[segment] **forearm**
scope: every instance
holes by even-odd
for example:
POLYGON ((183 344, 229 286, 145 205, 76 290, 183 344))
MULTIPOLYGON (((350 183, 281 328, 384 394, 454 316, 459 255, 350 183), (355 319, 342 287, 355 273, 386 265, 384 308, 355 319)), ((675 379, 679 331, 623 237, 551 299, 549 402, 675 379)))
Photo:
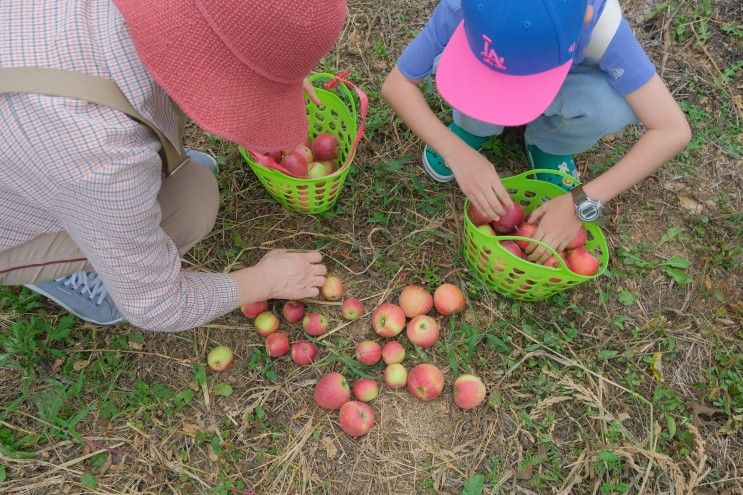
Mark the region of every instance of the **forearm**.
POLYGON ((649 176, 662 165, 681 151, 688 142, 687 134, 680 130, 672 129, 651 129, 645 132, 625 156, 606 172, 584 186, 584 190, 588 196, 606 203, 649 176))
POLYGON ((269 299, 270 297, 267 281, 257 265, 230 273, 229 275, 235 283, 238 289, 237 306, 240 307, 246 304, 269 299))
POLYGON ((435 149, 449 163, 455 163, 450 158, 458 155, 466 144, 460 139, 443 124, 429 106, 416 83, 409 80, 395 67, 386 80, 382 89, 382 95, 392 108, 399 115, 409 128, 427 144, 435 149))

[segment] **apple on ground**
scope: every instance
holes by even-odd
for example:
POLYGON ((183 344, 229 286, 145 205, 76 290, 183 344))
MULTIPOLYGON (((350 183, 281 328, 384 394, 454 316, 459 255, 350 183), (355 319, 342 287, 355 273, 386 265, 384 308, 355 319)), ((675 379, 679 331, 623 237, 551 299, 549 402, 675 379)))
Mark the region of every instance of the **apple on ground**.
POLYGON ((508 240, 500 241, 500 245, 510 252, 516 256, 520 258, 525 259, 525 254, 521 249, 516 242, 508 240))
POLYGON ((480 378, 474 375, 466 374, 458 377, 454 382, 454 401, 457 406, 463 409, 472 409, 478 406, 484 401, 486 394, 486 389, 480 378))
POLYGON ((226 346, 221 345, 212 349, 207 356, 207 362, 209 367, 213 370, 218 372, 222 372, 228 369, 232 364, 234 360, 234 356, 232 350, 226 346))
POLYGON ((332 164, 326 161, 320 162, 315 161, 308 165, 307 178, 320 178, 328 176, 332 173, 332 164))
POLYGON ((302 320, 305 314, 305 307, 304 303, 300 301, 296 301, 292 300, 285 303, 282 310, 282 314, 284 318, 287 322, 292 324, 298 322, 302 320))
POLYGON ((342 304, 341 309, 342 314, 345 319, 350 321, 354 321, 359 319, 364 313, 364 305, 358 298, 352 298, 347 300, 342 304))
POLYGON ((580 246, 569 253, 566 260, 569 269, 575 273, 586 276, 594 276, 598 271, 600 264, 599 260, 594 256, 584 247, 580 246))
POLYGON ((329 133, 321 133, 314 138, 311 144, 311 150, 312 154, 317 161, 335 160, 337 158, 339 151, 339 143, 337 138, 333 135, 329 133))
POLYGON ((306 366, 311 364, 316 360, 317 354, 317 347, 313 342, 306 340, 301 340, 292 344, 291 349, 291 357, 294 363, 300 366, 306 366))
POLYGON ((419 315, 427 314, 433 308, 433 296, 424 288, 417 285, 407 285, 401 292, 399 299, 399 305, 409 319, 419 315))
MULTIPOLYGON (((529 223, 523 223, 518 229, 515 235, 529 238, 533 238, 536 233, 537 229, 537 225, 529 223)), ((526 250, 531 243, 527 241, 523 240, 519 240, 515 242, 522 250, 526 250)))
POLYGON ((477 227, 478 231, 488 236, 494 236, 497 234, 496 233, 492 227, 488 224, 484 224, 477 227))
POLYGON ((314 388, 314 398, 316 403, 321 407, 328 409, 337 410, 350 399, 350 389, 347 380, 339 372, 332 372, 324 375, 319 379, 314 388))
POLYGON ((374 424, 374 413, 369 405, 359 401, 348 401, 340 408, 339 415, 339 422, 345 433, 352 437, 357 437, 365 435, 370 431, 374 424))
POLYGON ((352 386, 353 395, 358 400, 364 402, 370 402, 378 397, 379 387, 375 380, 367 379, 362 378, 354 382, 352 386))
POLYGON ((574 249, 584 245, 587 240, 587 231, 582 225, 575 237, 568 246, 569 249, 574 249))
POLYGON ((405 350, 403 346, 399 342, 395 341, 388 341, 382 348, 382 358, 386 365, 387 364, 402 363, 405 357, 405 350))
POLYGON ((425 315, 418 315, 408 323, 406 332, 410 342, 419 347, 425 348, 432 347, 439 338, 439 325, 436 320, 429 316, 425 315))
POLYGON ((273 313, 269 311, 265 311, 257 316, 254 321, 254 326, 260 335, 265 337, 277 331, 279 327, 279 320, 273 313))
POLYGON ((469 218, 474 225, 477 226, 490 223, 493 219, 486 215, 477 208, 471 202, 468 207, 467 213, 469 218))
POLYGON ((522 223, 525 215, 525 211, 522 205, 516 202, 515 202, 513 207, 505 210, 504 214, 500 216, 500 218, 492 222, 491 224, 494 230, 499 233, 505 234, 513 232, 518 225, 522 223))
POLYGON ((436 289, 434 293, 434 305, 437 311, 442 315, 447 316, 464 310, 465 306, 464 294, 462 292, 460 288, 452 284, 446 283, 436 289))
POLYGON ((405 313, 399 306, 389 303, 385 303, 376 308, 372 314, 372 327, 377 334, 383 337, 393 337, 399 334, 404 328, 406 321, 405 313))
POLYGON ((344 286, 342 281, 338 277, 332 276, 328 276, 321 290, 323 297, 328 300, 333 301, 339 300, 343 296, 344 290, 344 286))
POLYGON ((355 356, 358 361, 365 365, 370 366, 376 364, 381 358, 381 346, 376 342, 368 340, 363 341, 358 343, 355 350, 355 356))
POLYGON ((441 371, 433 365, 426 363, 422 363, 413 368, 408 375, 407 387, 409 392, 414 396, 424 401, 430 401, 436 399, 442 393, 444 385, 444 377, 441 371))
POLYGON ((392 389, 399 389, 404 387, 407 382, 408 373, 405 367, 399 363, 392 363, 387 366, 384 373, 384 381, 387 386, 392 389))
POLYGON ((306 333, 311 336, 320 336, 326 332, 328 327, 328 322, 325 316, 315 312, 307 313, 303 320, 303 328, 306 333))
POLYGON ((257 301, 257 302, 245 304, 241 308, 242 313, 248 318, 256 318, 260 314, 268 310, 268 305, 267 301, 257 301))
POLYGON ((282 159, 280 164, 288 171, 291 176, 299 178, 307 177, 308 173, 308 165, 304 156, 300 153, 292 152, 282 159))
POLYGON ((279 331, 270 334, 266 338, 265 344, 267 352, 272 358, 280 357, 286 354, 289 350, 289 342, 288 335, 283 332, 279 331))

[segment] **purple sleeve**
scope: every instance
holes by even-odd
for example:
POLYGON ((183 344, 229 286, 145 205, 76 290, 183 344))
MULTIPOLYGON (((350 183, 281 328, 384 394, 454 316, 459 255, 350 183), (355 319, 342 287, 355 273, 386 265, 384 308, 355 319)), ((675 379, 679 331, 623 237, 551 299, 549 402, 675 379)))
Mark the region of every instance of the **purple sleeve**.
POLYGON ((599 63, 601 69, 605 72, 610 85, 621 95, 625 95, 645 84, 655 73, 655 67, 635 36, 627 20, 623 18, 613 38, 599 63))
POLYGON ((432 15, 421 32, 406 48, 398 60, 397 65, 402 74, 409 79, 417 80, 425 77, 433 72, 434 61, 442 52, 462 19, 461 0, 442 0, 435 9, 432 15))

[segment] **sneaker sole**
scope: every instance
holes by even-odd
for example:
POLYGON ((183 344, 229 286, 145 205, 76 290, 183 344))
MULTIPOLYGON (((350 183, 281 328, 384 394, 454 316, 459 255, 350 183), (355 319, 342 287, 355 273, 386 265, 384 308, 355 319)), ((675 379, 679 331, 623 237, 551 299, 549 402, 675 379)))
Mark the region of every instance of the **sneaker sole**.
POLYGON ((453 175, 449 176, 443 176, 434 171, 428 162, 426 154, 427 146, 424 146, 422 157, 422 163, 427 173, 431 178, 437 182, 442 183, 446 183, 451 181, 455 178, 453 175))
POLYGON ((100 322, 83 316, 74 311, 60 300, 34 285, 30 284, 24 284, 24 286, 37 293, 42 295, 55 303, 63 308, 67 311, 75 316, 80 319, 87 322, 102 326, 107 326, 115 324, 120 322, 124 320, 123 315, 121 318, 107 322, 100 322))

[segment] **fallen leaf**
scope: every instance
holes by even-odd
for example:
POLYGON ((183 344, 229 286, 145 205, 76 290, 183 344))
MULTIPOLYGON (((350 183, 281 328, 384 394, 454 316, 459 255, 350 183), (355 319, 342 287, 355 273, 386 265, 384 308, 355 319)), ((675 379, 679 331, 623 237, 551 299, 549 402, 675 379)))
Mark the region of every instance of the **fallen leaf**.
POLYGON ((326 436, 321 439, 321 441, 326 453, 326 455, 329 459, 333 459, 337 454, 338 450, 334 443, 332 437, 326 436))
POLYGON ((652 357, 650 365, 652 374, 656 382, 663 383, 664 381, 662 374, 662 352, 655 352, 652 357))
POLYGON ((143 343, 141 342, 128 341, 128 346, 133 350, 142 350, 143 348, 143 343))
POLYGON ((683 195, 679 195, 678 198, 680 207, 690 213, 695 214, 700 214, 704 209, 704 205, 693 199, 687 196, 683 195))
POLYGON ((293 421, 299 418, 303 417, 307 414, 307 410, 306 408, 302 408, 294 414, 291 418, 292 422, 293 421))
POLYGON ((184 422, 182 425, 181 430, 185 433, 191 436, 194 436, 197 432, 201 431, 201 427, 199 425, 191 423, 184 422))
POLYGON ((73 364, 73 370, 78 371, 79 371, 85 368, 90 364, 90 360, 81 360, 74 363, 73 364))
POLYGON ((669 191, 675 192, 679 192, 686 189, 687 187, 683 182, 676 180, 672 180, 674 181, 668 181, 663 184, 663 188, 669 191))
POLYGON ((53 363, 53 371, 58 371, 65 360, 64 358, 57 358, 59 359, 55 359, 53 363))
POLYGON ((713 289, 712 288, 712 282, 711 278, 708 273, 706 276, 705 274, 705 287, 709 290, 713 289))

